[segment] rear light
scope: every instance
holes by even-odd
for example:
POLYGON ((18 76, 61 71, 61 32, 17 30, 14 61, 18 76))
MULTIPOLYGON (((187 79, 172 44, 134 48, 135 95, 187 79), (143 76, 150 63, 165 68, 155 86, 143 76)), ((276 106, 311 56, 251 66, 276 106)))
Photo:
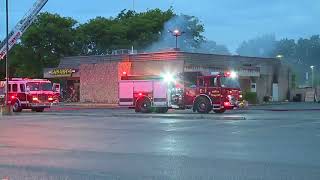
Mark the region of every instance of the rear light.
POLYGON ((144 94, 140 93, 137 95, 141 96, 144 94))
POLYGON ((239 95, 239 98, 243 98, 243 95, 239 95))
POLYGON ((227 106, 231 106, 230 102, 224 102, 224 106, 229 107, 227 106))
POLYGON ((53 98, 51 97, 48 98, 49 101, 53 101, 53 98))
POLYGON ((15 96, 11 96, 11 99, 15 99, 16 97, 15 96))
POLYGON ((37 97, 33 97, 32 100, 34 101, 38 101, 38 98, 37 97))

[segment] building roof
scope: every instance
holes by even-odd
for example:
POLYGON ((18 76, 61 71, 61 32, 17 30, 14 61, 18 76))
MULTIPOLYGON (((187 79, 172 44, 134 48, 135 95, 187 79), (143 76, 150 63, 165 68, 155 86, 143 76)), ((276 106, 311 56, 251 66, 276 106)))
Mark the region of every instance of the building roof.
POLYGON ((259 64, 276 64, 280 62, 278 59, 274 58, 249 57, 244 56, 232 55, 222 55, 212 54, 198 53, 194 53, 179 51, 174 51, 166 51, 147 53, 130 54, 116 55, 92 56, 79 56, 65 57, 61 59, 58 68, 71 68, 78 69, 81 64, 94 64, 110 62, 119 61, 144 61, 157 60, 180 61, 185 61, 185 63, 192 65, 206 65, 213 64, 218 66, 229 65, 233 65, 233 66, 241 64, 246 64, 249 66, 256 66, 259 64))

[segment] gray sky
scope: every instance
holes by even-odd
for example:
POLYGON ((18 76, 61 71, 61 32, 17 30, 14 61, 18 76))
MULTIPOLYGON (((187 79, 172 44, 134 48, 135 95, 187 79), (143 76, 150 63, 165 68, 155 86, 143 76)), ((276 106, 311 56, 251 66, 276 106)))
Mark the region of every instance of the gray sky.
MULTIPOLYGON (((262 34, 271 33, 275 34, 278 38, 287 37, 291 38, 306 37, 315 34, 319 34, 320 24, 320 0, 224 0, 222 1, 214 0, 135 0, 135 9, 138 11, 155 8, 168 9, 171 5, 178 14, 182 13, 196 16, 204 23, 206 31, 205 36, 209 39, 228 46, 230 50, 234 51, 239 44, 243 41, 257 36, 262 34)), ((69 16, 74 18, 80 22, 85 22, 89 19, 98 16, 106 16, 104 17, 116 16, 122 9, 132 9, 133 5, 133 0, 61 0, 49 0, 44 10, 64 16, 69 16)), ((13 27, 18 20, 22 17, 36 0, 10 0, 10 27, 13 27)), ((0 0, 0 38, 3 39, 5 34, 5 18, 4 14, 5 6, 5 0, 0 0)))

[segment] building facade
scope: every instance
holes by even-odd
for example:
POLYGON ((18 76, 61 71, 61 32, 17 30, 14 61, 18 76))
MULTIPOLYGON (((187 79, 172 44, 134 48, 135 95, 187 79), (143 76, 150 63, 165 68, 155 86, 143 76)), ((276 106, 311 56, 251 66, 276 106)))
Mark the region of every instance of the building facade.
POLYGON ((50 69, 45 69, 44 77, 51 79, 59 79, 64 89, 71 87, 76 89, 78 96, 77 100, 83 102, 118 103, 118 82, 121 76, 124 72, 129 75, 159 75, 165 72, 181 73, 186 72, 200 72, 205 75, 214 72, 220 72, 233 70, 238 72, 241 89, 246 92, 250 91, 257 93, 258 101, 262 102, 265 96, 270 96, 275 101, 281 101, 286 100, 290 92, 290 73, 289 68, 285 67, 278 59, 272 58, 265 58, 221 55, 183 52, 181 51, 165 51, 161 52, 100 56, 84 56, 68 57, 62 58, 58 67, 50 69))

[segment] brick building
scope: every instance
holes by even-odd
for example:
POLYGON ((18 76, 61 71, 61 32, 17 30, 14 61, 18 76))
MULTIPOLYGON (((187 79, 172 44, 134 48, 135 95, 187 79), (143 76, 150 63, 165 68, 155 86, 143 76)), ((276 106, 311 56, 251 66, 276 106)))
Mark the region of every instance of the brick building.
POLYGON ((197 53, 193 53, 178 51, 165 51, 163 52, 113 55, 101 56, 79 56, 62 58, 58 67, 51 69, 45 69, 44 76, 46 78, 59 79, 62 83, 63 87, 73 86, 77 91, 79 95, 79 101, 86 102, 117 103, 118 99, 118 82, 123 72, 125 72, 130 75, 158 75, 163 72, 173 72, 177 73, 184 72, 201 72, 204 74, 209 74, 212 72, 218 72, 230 70, 234 70, 238 72, 242 91, 257 91, 258 99, 261 102, 264 96, 272 96, 275 101, 282 101, 287 99, 290 85, 290 72, 288 68, 282 65, 278 59, 272 58, 265 58, 221 55, 197 53))

